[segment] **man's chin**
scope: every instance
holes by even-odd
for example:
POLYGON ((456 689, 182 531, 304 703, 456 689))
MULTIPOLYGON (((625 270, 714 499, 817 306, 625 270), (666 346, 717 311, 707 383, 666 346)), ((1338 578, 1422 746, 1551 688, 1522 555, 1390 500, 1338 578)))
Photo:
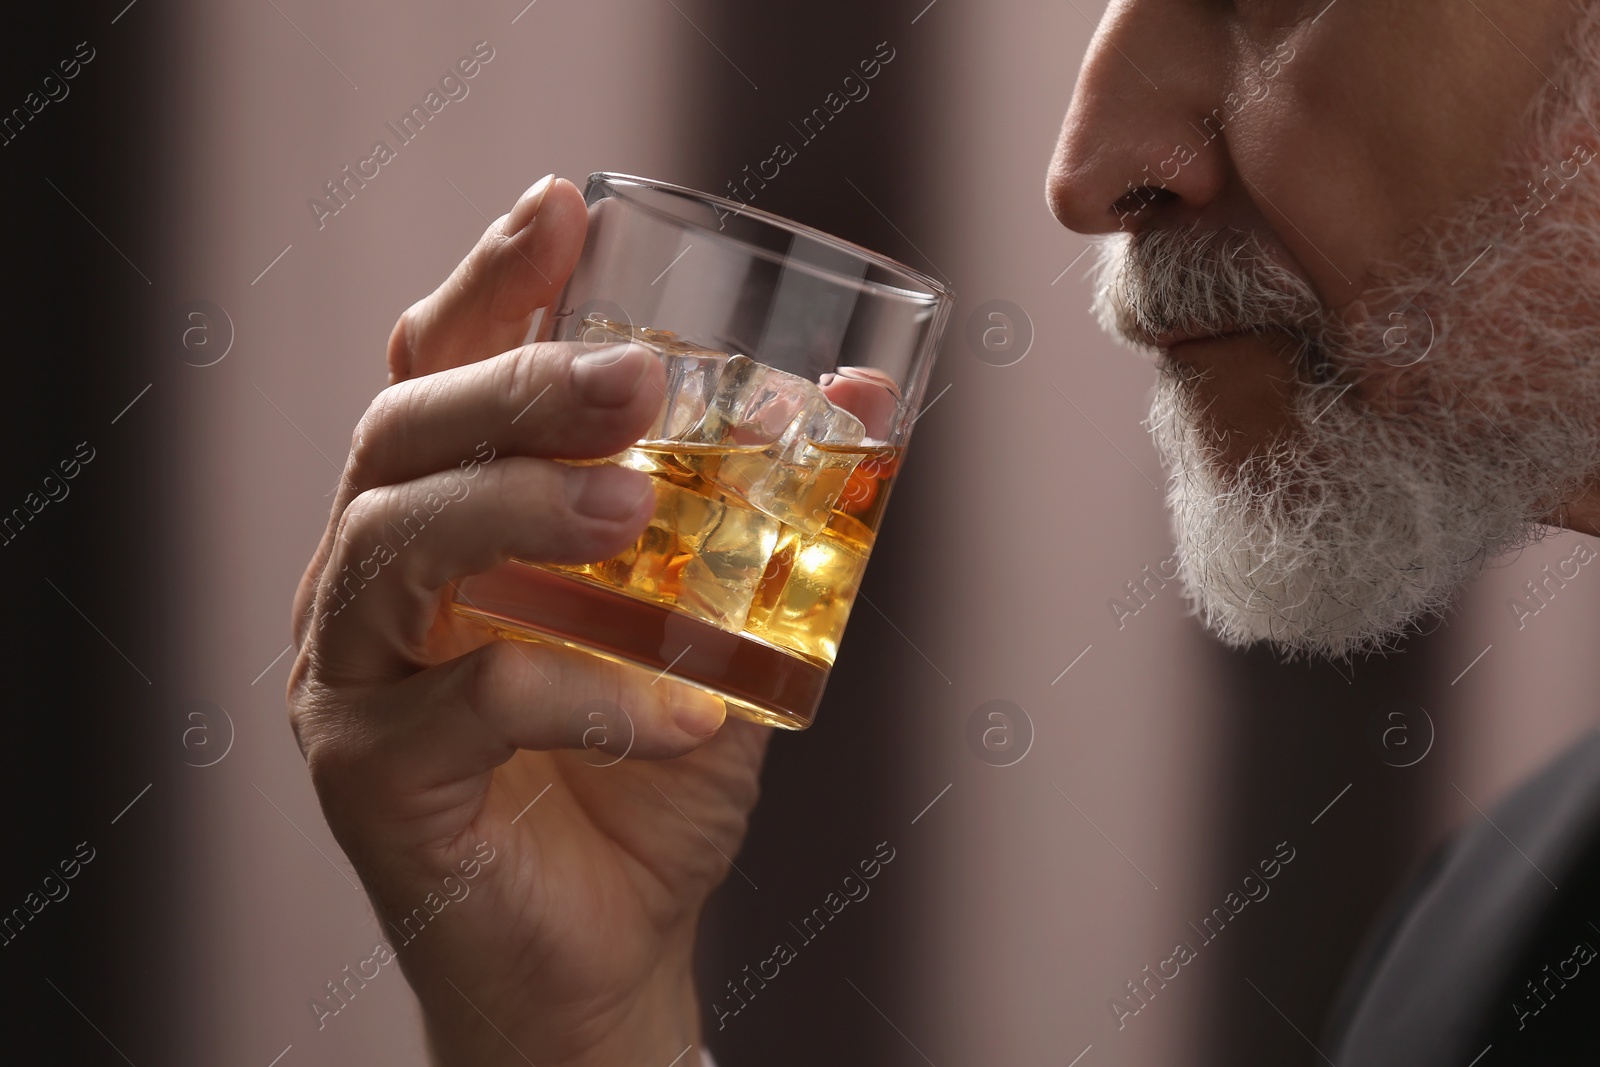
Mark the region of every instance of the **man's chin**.
POLYGON ((1474 530, 1433 521, 1440 497, 1438 491, 1399 492, 1393 479, 1363 468, 1361 453, 1327 452, 1301 439, 1279 440, 1276 446, 1239 464, 1206 443, 1207 431, 1171 404, 1181 404, 1171 391, 1160 391, 1151 424, 1169 473, 1168 496, 1184 586, 1208 630, 1232 648, 1267 643, 1288 659, 1314 655, 1343 660, 1355 655, 1392 650, 1424 618, 1443 609, 1472 571, 1474 530))
POLYGON ((1370 611, 1345 608, 1302 615, 1290 611, 1249 609, 1233 601, 1202 593, 1194 597, 1208 631, 1228 647, 1242 649, 1265 644, 1287 663, 1306 657, 1344 661, 1360 655, 1379 654, 1396 650, 1405 636, 1419 629, 1420 613, 1374 620, 1370 611))

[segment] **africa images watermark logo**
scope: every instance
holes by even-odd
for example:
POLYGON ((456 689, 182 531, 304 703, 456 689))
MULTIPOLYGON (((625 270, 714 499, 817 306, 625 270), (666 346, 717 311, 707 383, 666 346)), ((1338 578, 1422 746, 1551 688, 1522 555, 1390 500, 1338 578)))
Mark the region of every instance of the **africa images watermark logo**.
MULTIPOLYGON (((873 57, 858 61, 856 70, 842 79, 840 89, 828 92, 821 103, 800 120, 799 125, 789 123, 799 137, 801 148, 817 139, 826 128, 850 103, 864 101, 870 93, 869 82, 881 73, 882 67, 893 61, 897 53, 887 40, 876 45, 873 57)), ((792 142, 785 140, 775 145, 772 154, 755 165, 754 173, 748 163, 743 168, 743 177, 726 181, 727 197, 747 207, 760 191, 766 188, 766 183, 779 177, 782 169, 798 157, 799 151, 792 142)), ((734 212, 717 209, 719 230, 734 212)))
POLYGON ((1201 925, 1188 924, 1198 937, 1198 944, 1186 939, 1178 941, 1170 954, 1154 966, 1145 965, 1136 977, 1125 982, 1123 995, 1107 999, 1119 1031, 1125 1028, 1129 1019, 1143 1012, 1161 989, 1180 976, 1183 968, 1198 958, 1200 950, 1218 938, 1226 927, 1251 903, 1264 901, 1271 892, 1270 884, 1296 856, 1296 851, 1286 840, 1276 845, 1272 856, 1259 862, 1255 870, 1243 878, 1237 890, 1229 891, 1220 904, 1201 920, 1201 925))
MULTIPOLYGON (((877 845, 873 857, 859 861, 859 875, 853 871, 842 879, 840 889, 828 892, 821 903, 800 920, 800 925, 789 924, 797 933, 801 948, 813 941, 852 902, 863 902, 872 891, 868 883, 879 875, 884 867, 896 858, 896 850, 885 840, 877 845)), ((739 1014, 770 982, 778 978, 782 968, 798 957, 798 950, 791 942, 784 940, 776 944, 771 954, 752 967, 748 963, 743 969, 743 975, 737 982, 731 978, 726 984, 730 997, 712 1003, 721 1030, 726 1028, 727 1020, 739 1014)))
POLYGON ((317 1020, 319 1031, 325 1029, 327 1020, 343 1011, 366 985, 380 975, 384 967, 395 961, 398 952, 417 938, 429 924, 451 904, 465 901, 472 890, 471 882, 481 874, 484 867, 496 858, 498 852, 486 841, 479 841, 471 856, 458 862, 459 872, 444 876, 437 890, 428 892, 422 902, 400 918, 399 924, 389 923, 401 937, 396 946, 386 939, 377 943, 372 954, 354 966, 346 965, 339 976, 326 982, 326 995, 320 999, 311 997, 308 1003, 317 1020))
POLYGON ((337 177, 324 182, 325 198, 314 196, 307 199, 307 206, 319 230, 325 228, 328 219, 341 213, 367 184, 378 177, 383 167, 398 159, 399 150, 417 138, 429 122, 443 112, 450 103, 464 101, 470 93, 470 83, 495 56, 495 50, 486 40, 474 43, 470 54, 458 60, 438 79, 437 87, 431 87, 419 103, 414 103, 398 120, 385 122, 384 127, 393 138, 394 145, 386 137, 375 141, 368 155, 352 165, 343 165, 337 177))

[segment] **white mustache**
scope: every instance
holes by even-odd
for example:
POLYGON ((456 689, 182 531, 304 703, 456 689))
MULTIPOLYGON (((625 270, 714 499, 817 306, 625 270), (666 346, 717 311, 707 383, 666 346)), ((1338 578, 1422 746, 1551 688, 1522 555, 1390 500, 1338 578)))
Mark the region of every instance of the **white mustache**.
POLYGON ((1238 230, 1202 231, 1194 227, 1114 235, 1101 241, 1098 250, 1098 281, 1094 310, 1103 328, 1135 348, 1154 349, 1159 338, 1176 334, 1206 335, 1280 328, 1316 341, 1328 331, 1330 315, 1314 291, 1303 280, 1274 262, 1257 236, 1238 230))

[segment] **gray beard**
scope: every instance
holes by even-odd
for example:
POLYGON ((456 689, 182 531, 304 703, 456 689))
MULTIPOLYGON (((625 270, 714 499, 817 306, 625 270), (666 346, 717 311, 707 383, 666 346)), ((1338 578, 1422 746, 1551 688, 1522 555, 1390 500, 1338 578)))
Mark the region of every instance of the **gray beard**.
POLYGON ((1539 522, 1600 472, 1600 158, 1577 163, 1576 145, 1599 152, 1600 5, 1589 5, 1557 91, 1548 91, 1535 108, 1535 135, 1520 147, 1507 184, 1521 195, 1477 199, 1419 237, 1416 256, 1381 275, 1362 300, 1382 316, 1333 316, 1303 284, 1271 269, 1259 255, 1223 257, 1190 232, 1112 237, 1103 246, 1098 314, 1109 329, 1137 345, 1136 329, 1280 327, 1305 336, 1290 434, 1231 468, 1221 460, 1191 384, 1165 366, 1146 423, 1169 477, 1167 493, 1183 584, 1207 627, 1231 647, 1267 641, 1288 658, 1314 653, 1337 658, 1389 649, 1424 617, 1446 610, 1458 590, 1498 554, 1542 538, 1549 530, 1539 522), (1493 249, 1457 287, 1449 284, 1493 240, 1493 249), (1536 199, 1530 180, 1547 190, 1536 199))

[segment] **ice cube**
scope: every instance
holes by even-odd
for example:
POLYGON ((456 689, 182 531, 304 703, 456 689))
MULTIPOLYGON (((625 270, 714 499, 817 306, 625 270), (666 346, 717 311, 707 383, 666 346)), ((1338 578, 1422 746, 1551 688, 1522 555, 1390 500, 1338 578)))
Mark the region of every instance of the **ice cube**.
POLYGON ((723 366, 729 358, 727 353, 695 345, 680 339, 671 331, 632 326, 595 316, 583 320, 579 338, 592 345, 632 341, 653 349, 661 359, 666 370, 663 406, 641 440, 646 441, 676 440, 699 425, 715 393, 723 366))
POLYGON ((697 551, 684 566, 676 604, 679 609, 731 632, 742 630, 778 536, 779 524, 771 517, 733 502, 716 504, 721 513, 716 523, 704 532, 697 551))
POLYGON ((703 476, 771 516, 813 535, 822 528, 862 453, 850 449, 861 442, 865 430, 860 420, 830 402, 815 383, 736 354, 727 359, 714 398, 699 426, 686 438, 710 446, 724 446, 728 452, 699 457, 697 468, 703 476))
POLYGON ((804 538, 788 531, 776 549, 747 625, 750 632, 786 649, 832 664, 865 568, 872 534, 865 526, 843 516, 836 529, 831 526, 816 537, 804 538))
POLYGON ((688 351, 662 351, 661 355, 666 367, 665 400, 657 417, 645 434, 643 440, 682 440, 699 425, 712 401, 723 366, 729 358, 728 354, 704 349, 688 351))
POLYGON ((780 522, 736 500, 721 498, 657 477, 655 512, 637 542, 610 560, 580 565, 554 565, 554 569, 595 581, 630 596, 676 608, 700 620, 734 633, 742 631, 778 538, 780 522))

